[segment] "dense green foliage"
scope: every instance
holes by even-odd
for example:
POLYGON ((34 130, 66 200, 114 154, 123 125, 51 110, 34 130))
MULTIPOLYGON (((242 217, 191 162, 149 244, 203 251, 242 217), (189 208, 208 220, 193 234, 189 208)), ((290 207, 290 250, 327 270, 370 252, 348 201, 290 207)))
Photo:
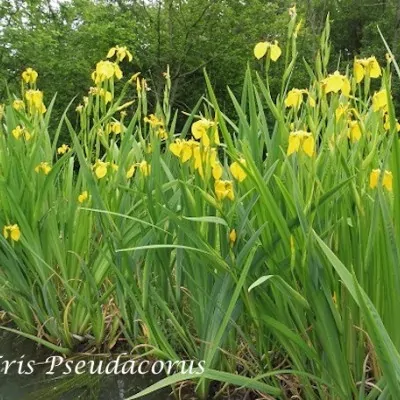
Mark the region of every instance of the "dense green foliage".
POLYGON ((100 352, 127 349, 135 356, 176 361, 182 359, 205 360, 206 370, 199 378, 178 372, 132 398, 190 379, 199 399, 243 387, 266 398, 392 400, 400 398, 400 316, 398 312, 400 281, 400 147, 393 89, 400 79, 400 69, 393 55, 385 59, 390 46, 376 37, 375 23, 381 21, 383 34, 396 50, 397 38, 395 4, 386 2, 380 11, 374 6, 358 19, 356 3, 312 2, 298 5, 298 14, 288 14, 287 3, 210 1, 157 3, 76 1, 50 9, 55 2, 3 2, 2 37, 5 42, 2 58, 10 92, 1 97, 0 121, 0 307, 16 329, 5 327, 66 355, 82 348, 100 352), (100 61, 115 44, 126 45, 135 55, 132 63, 112 52, 109 61, 100 61), (67 109, 70 98, 77 94, 81 107, 67 109), (70 146, 56 144, 64 129, 70 146), (138 70, 148 79, 131 79, 138 70), (353 54, 365 55, 353 65, 353 54), (306 20, 299 32, 299 18, 306 20), (57 91, 56 103, 49 97, 57 91), (203 100, 192 106, 205 91, 203 100), (325 18, 329 11, 334 21, 325 18))

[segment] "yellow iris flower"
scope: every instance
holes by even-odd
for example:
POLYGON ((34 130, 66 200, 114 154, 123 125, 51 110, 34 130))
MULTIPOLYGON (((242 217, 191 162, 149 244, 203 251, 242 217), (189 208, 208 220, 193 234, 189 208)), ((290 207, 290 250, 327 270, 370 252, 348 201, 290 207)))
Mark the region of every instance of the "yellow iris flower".
POLYGON ((150 175, 151 171, 151 165, 145 160, 143 160, 139 165, 140 170, 142 174, 146 177, 150 175))
POLYGON ((16 224, 12 224, 14 225, 7 225, 3 227, 3 235, 7 240, 9 236, 13 241, 17 241, 16 242, 20 240, 21 233, 18 225, 16 224))
POLYGON ((29 141, 31 137, 31 135, 27 129, 19 125, 14 129, 12 131, 12 135, 17 139, 18 139, 22 136, 24 136, 25 140, 29 141))
POLYGON ((354 64, 354 75, 358 84, 363 80, 365 75, 367 75, 371 78, 379 78, 382 74, 380 66, 378 62, 374 56, 370 57, 361 59, 355 59, 354 64))
POLYGON ((132 61, 133 57, 129 50, 124 46, 120 46, 116 45, 116 46, 111 48, 108 53, 107 56, 107 58, 111 58, 115 55, 118 61, 120 62, 122 61, 127 57, 130 63, 132 61))
POLYGON ((326 94, 332 92, 337 93, 340 91, 344 96, 348 97, 350 94, 351 87, 349 79, 345 75, 341 75, 339 71, 336 71, 332 74, 331 74, 326 78, 321 81, 321 82, 326 94))
MULTIPOLYGON (((392 191, 392 187, 393 179, 392 172, 390 171, 384 170, 386 171, 383 171, 384 174, 382 182, 382 186, 388 190, 390 192, 392 191)), ((376 188, 378 184, 379 178, 382 172, 382 171, 379 169, 375 169, 371 171, 370 176, 370 187, 372 188, 376 188)))
POLYGON ((116 135, 120 134, 122 131, 122 125, 120 122, 116 121, 113 121, 109 123, 106 128, 106 134, 113 133, 116 135))
POLYGON ((121 70, 118 64, 108 61, 101 61, 97 63, 95 71, 93 72, 91 76, 93 81, 97 84, 98 84, 108 79, 110 79, 114 77, 115 76, 118 80, 122 78, 123 75, 121 70))
POLYGON ((48 175, 52 168, 50 167, 48 162, 42 162, 35 167, 35 172, 38 173, 41 171, 46 175, 48 175))
MULTIPOLYGON (((384 116, 384 128, 386 131, 390 130, 391 126, 390 125, 390 121, 389 114, 385 113, 384 116)), ((400 124, 396 119, 396 126, 397 132, 400 132, 400 124)))
POLYGON ((70 150, 70 147, 66 144, 61 145, 63 146, 58 147, 57 152, 60 155, 64 154, 70 150))
POLYGON ((191 129, 192 134, 196 140, 201 140, 205 147, 210 145, 210 139, 208 135, 208 131, 214 129, 213 144, 220 144, 220 142, 217 128, 216 127, 216 122, 212 121, 202 118, 192 124, 191 129))
POLYGON ((291 107, 295 108, 299 108, 303 101, 303 95, 306 94, 308 95, 308 100, 309 104, 311 107, 315 107, 315 99, 309 94, 308 90, 304 89, 302 89, 292 88, 288 93, 286 98, 285 99, 284 103, 287 108, 291 107))
POLYGON ((108 162, 104 162, 100 160, 97 160, 93 167, 93 169, 97 178, 100 179, 104 178, 106 176, 109 163, 108 162))
POLYGON ((29 109, 31 113, 37 112, 42 113, 42 114, 46 112, 46 108, 43 102, 43 94, 44 93, 39 90, 31 90, 33 89, 26 91, 25 96, 29 109))
POLYGON ((230 170, 232 174, 233 177, 240 182, 242 182, 247 176, 246 172, 243 170, 242 165, 246 166, 246 162, 244 159, 240 159, 240 163, 236 162, 236 161, 231 164, 230 166, 230 170))
POLYGON ((261 59, 263 57, 267 54, 268 50, 270 50, 270 56, 271 60, 275 62, 276 61, 278 60, 282 53, 282 52, 277 41, 274 41, 273 43, 266 41, 262 42, 260 42, 255 45, 254 50, 254 55, 257 59, 261 59))
POLYGON ((382 109, 386 110, 388 104, 387 99, 387 93, 385 89, 379 91, 374 93, 372 100, 372 107, 374 112, 376 112, 382 109))
POLYGON ((212 173, 214 180, 220 180, 223 174, 223 169, 220 163, 218 162, 216 162, 212 167, 212 173))
POLYGON ((144 122, 149 123, 151 127, 155 130, 158 136, 162 139, 167 139, 168 137, 167 131, 165 129, 163 120, 160 119, 153 114, 151 114, 147 117, 144 117, 144 122))
POLYGON ((34 70, 31 68, 27 68, 22 74, 22 78, 26 84, 34 84, 36 81, 38 77, 38 73, 34 70))
POLYGON ((362 132, 360 124, 358 121, 354 121, 350 120, 348 121, 349 127, 349 129, 347 134, 349 139, 351 139, 352 142, 356 142, 359 141, 362 135, 362 132))
POLYGON ((308 156, 311 157, 313 156, 315 149, 315 141, 311 133, 303 130, 299 130, 290 133, 289 138, 289 143, 287 151, 288 156, 301 150, 308 156))
POLYGON ((134 164, 133 163, 127 171, 126 174, 126 179, 131 179, 134 174, 136 168, 134 164))
POLYGON ((25 107, 25 102, 24 104, 23 100, 17 99, 13 101, 12 106, 16 111, 20 111, 24 109, 25 107))
POLYGON ((85 202, 88 198, 88 193, 87 191, 83 191, 78 197, 78 202, 81 203, 85 202))
POLYGON ((233 185, 232 181, 221 180, 217 180, 214 187, 216 195, 218 200, 222 200, 226 198, 227 198, 233 201, 234 200, 234 196, 233 185))

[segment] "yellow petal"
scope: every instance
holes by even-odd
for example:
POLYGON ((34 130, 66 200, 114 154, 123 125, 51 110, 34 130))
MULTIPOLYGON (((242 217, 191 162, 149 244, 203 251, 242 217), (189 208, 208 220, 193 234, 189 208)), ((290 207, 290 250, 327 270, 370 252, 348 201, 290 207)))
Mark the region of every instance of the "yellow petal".
POLYGON ((356 121, 350 121, 350 127, 349 136, 353 143, 354 142, 359 141, 361 137, 362 133, 360 124, 356 121))
POLYGON ((384 174, 383 181, 383 185, 387 190, 391 192, 392 191, 392 187, 393 177, 391 172, 389 171, 385 171, 384 174))
POLYGON ((377 185, 380 173, 380 170, 378 169, 374 169, 370 174, 370 188, 375 188, 377 185))
MULTIPOLYGON (((247 174, 246 173, 238 162, 233 162, 230 167, 230 171, 231 171, 233 177, 240 182, 242 182, 247 176, 247 174)), ((241 161, 244 165, 245 164, 245 160, 242 159, 241 161)))
POLYGON ((179 157, 183 147, 181 142, 178 138, 178 140, 173 143, 172 142, 169 146, 169 150, 176 156, 179 157))
POLYGON ((212 169, 212 173, 213 177, 215 180, 219 180, 222 176, 223 172, 223 169, 220 163, 216 163, 212 169))
POLYGON ((181 154, 181 161, 184 163, 189 160, 192 156, 192 149, 189 145, 185 143, 183 146, 181 154))
POLYGON ((375 57, 371 57, 370 59, 369 68, 369 73, 371 78, 377 78, 381 76, 381 69, 379 64, 375 57))
POLYGON ((343 76, 337 71, 332 75, 331 75, 323 80, 323 83, 325 87, 325 93, 329 93, 332 92, 337 93, 343 86, 343 76))
POLYGON ((302 147, 304 152, 310 157, 312 157, 314 153, 315 145, 315 141, 313 137, 311 136, 308 137, 304 139, 302 147))
POLYGON ((191 131, 195 139, 199 139, 206 133, 206 129, 205 125, 202 120, 198 120, 192 124, 191 131))
POLYGON ((265 56, 266 53, 268 49, 268 42, 260 42, 256 44, 254 48, 254 54, 257 59, 260 59, 265 56))
POLYGON ((270 46, 271 54, 270 56, 272 61, 277 61, 280 56, 282 52, 279 46, 277 41, 275 41, 273 45, 272 43, 270 46))
POLYGON ((288 156, 295 152, 299 152, 298 151, 300 147, 300 137, 296 135, 291 134, 289 137, 289 143, 287 151, 287 154, 288 156))
POLYGON ((134 176, 135 169, 135 165, 131 165, 131 166, 126 173, 126 179, 128 179, 132 178, 133 174, 134 176))
POLYGON ((360 83, 363 79, 365 74, 364 68, 361 63, 357 60, 354 63, 354 75, 356 79, 356 83, 360 83))
POLYGON ((106 58, 111 58, 115 55, 116 51, 116 47, 112 47, 108 52, 106 58))
POLYGON ((10 229, 10 235, 12 240, 15 241, 19 241, 21 234, 20 230, 18 226, 19 225, 12 225, 10 229))
POLYGON ((350 95, 351 87, 350 83, 347 77, 346 76, 343 80, 343 84, 341 90, 342 94, 347 97, 350 95))
POLYGON ((107 172, 107 168, 106 165, 102 164, 95 168, 95 173, 98 179, 101 179, 106 176, 107 172))
POLYGON ((284 102, 286 107, 291 107, 298 108, 301 104, 303 99, 303 95, 301 91, 297 89, 293 89, 289 91, 286 98, 284 102))
POLYGON ((379 92, 375 92, 372 99, 372 107, 375 112, 386 107, 387 105, 387 95, 386 90, 380 90, 379 92))

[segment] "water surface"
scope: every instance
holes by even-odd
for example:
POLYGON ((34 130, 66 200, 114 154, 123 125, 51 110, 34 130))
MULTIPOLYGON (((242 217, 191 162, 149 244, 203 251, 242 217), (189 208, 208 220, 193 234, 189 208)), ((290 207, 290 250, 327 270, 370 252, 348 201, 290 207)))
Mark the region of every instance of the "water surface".
MULTIPOLYGON (((122 400, 136 393, 161 379, 160 376, 144 375, 79 375, 71 374, 63 376, 45 374, 49 369, 49 364, 44 363, 46 359, 54 354, 32 341, 11 333, 0 330, 0 357, 0 362, 16 360, 23 361, 22 368, 23 372, 31 372, 26 365, 28 360, 34 360, 35 364, 32 375, 21 375, 18 370, 18 364, 13 364, 5 375, 4 362, 0 368, 0 400, 122 400)), ((164 400, 173 399, 169 395, 171 390, 169 388, 143 398, 147 400, 164 400)))

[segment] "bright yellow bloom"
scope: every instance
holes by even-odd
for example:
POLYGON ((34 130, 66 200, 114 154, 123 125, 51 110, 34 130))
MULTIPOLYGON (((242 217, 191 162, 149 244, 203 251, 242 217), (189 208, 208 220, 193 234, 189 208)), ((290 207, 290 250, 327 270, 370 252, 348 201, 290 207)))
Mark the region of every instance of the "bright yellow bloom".
POLYGON ((42 162, 35 167, 35 172, 38 173, 41 171, 46 175, 48 175, 51 170, 51 168, 48 163, 49 162, 42 162))
POLYGON ((16 224, 12 225, 7 225, 3 227, 3 235, 7 240, 9 236, 13 241, 15 241, 16 242, 20 240, 21 233, 18 225, 16 224))
POLYGON ((331 92, 338 93, 340 90, 344 96, 349 96, 351 87, 348 79, 346 75, 341 75, 339 71, 335 71, 334 74, 331 74, 321 82, 326 94, 330 93, 331 92))
POLYGON ((97 160, 93 167, 95 174, 98 179, 101 179, 105 177, 107 173, 107 169, 109 164, 108 162, 104 162, 100 160, 97 160))
POLYGON ((17 99, 13 101, 12 106, 16 111, 19 111, 24 109, 25 107, 25 102, 24 104, 23 100, 17 99))
POLYGON ((171 143, 169 147, 169 149, 173 154, 181 159, 181 162, 185 163, 187 161, 192 157, 194 147, 198 147, 200 143, 193 141, 195 140, 186 140, 176 139, 175 142, 171 143))
POLYGON ((120 122, 116 121, 113 121, 109 123, 106 128, 106 134, 113 133, 116 135, 120 134, 122 131, 122 125, 120 122))
POLYGON ((78 197, 78 202, 81 203, 85 202, 88 198, 88 193, 87 191, 83 191, 78 197))
POLYGON ((269 48, 270 50, 270 57, 273 62, 277 61, 279 57, 280 57, 282 52, 279 46, 277 41, 271 42, 266 41, 264 42, 260 42, 255 45, 254 50, 254 54, 257 59, 260 59, 266 55, 268 51, 269 48))
POLYGON ((93 72, 91 76, 93 80, 96 84, 98 84, 108 79, 110 79, 114 77, 114 75, 117 79, 121 79, 123 75, 121 70, 118 64, 108 61, 99 61, 96 66, 96 70, 93 72))
POLYGON ((129 62, 132 61, 133 57, 131 53, 127 50, 127 47, 123 46, 119 47, 121 46, 116 45, 116 46, 111 48, 108 53, 107 56, 107 58, 112 58, 115 54, 117 59, 120 63, 126 57, 128 58, 129 62))
POLYGON ((223 169, 220 163, 218 162, 216 162, 212 168, 212 173, 214 180, 220 180, 223 174, 223 169))
POLYGON ((144 117, 144 122, 149 123, 152 128, 157 132, 158 136, 162 139, 167 139, 168 137, 167 131, 165 130, 164 126, 164 122, 153 114, 150 114, 149 117, 144 117))
POLYGON ((366 74, 371 78, 378 78, 382 74, 380 66, 378 62, 375 57, 368 57, 370 58, 359 59, 355 59, 354 64, 354 74, 357 83, 360 83, 363 79, 366 74))
POLYGON ((38 75, 38 73, 34 70, 31 68, 27 68, 22 74, 22 78, 26 84, 33 84, 36 82, 38 75))
POLYGON ((133 163, 127 171, 126 174, 126 179, 131 179, 134 174, 136 168, 134 164, 133 163))
POLYGON ((299 108, 301 104, 303 101, 303 95, 306 94, 308 95, 308 100, 309 104, 311 107, 315 107, 315 100, 311 95, 310 97, 308 90, 304 89, 302 89, 292 88, 288 93, 286 98, 284 102, 286 107, 290 107, 299 108))
MULTIPOLYGON (((390 130, 391 126, 390 125, 390 119, 389 114, 385 113, 384 116, 384 128, 386 131, 390 130)), ((396 124, 397 132, 400 132, 400 124, 396 119, 396 124)))
POLYGON ((15 129, 12 130, 12 135, 17 139, 18 139, 23 135, 26 141, 30 140, 31 136, 31 135, 27 129, 22 127, 23 126, 18 125, 15 129))
POLYGON ((229 238, 230 246, 232 247, 236 241, 237 239, 237 234, 235 229, 233 229, 230 231, 229 238))
POLYGON ((290 107, 299 108, 303 100, 303 94, 307 91, 294 88, 293 89, 289 91, 286 98, 284 102, 286 107, 290 107))
POLYGON ((57 153, 60 155, 64 154, 70 150, 70 147, 66 144, 64 144, 57 149, 57 153))
POLYGON ((143 160, 139 165, 140 170, 143 175, 146 176, 146 177, 150 175, 151 171, 151 165, 145 160, 143 160))
POLYGON ((153 114, 150 114, 149 117, 144 117, 144 122, 149 123, 153 129, 154 128, 162 127, 164 126, 164 122, 153 114))
POLYGON ((233 177, 240 182, 242 182, 247 176, 246 172, 243 170, 242 165, 246 166, 246 162, 244 159, 240 159, 240 163, 236 162, 236 161, 231 164, 230 166, 230 170, 232 174, 233 177))
POLYGON ((218 200, 222 200, 226 198, 227 198, 233 201, 234 200, 234 196, 233 185, 232 181, 217 180, 216 182, 215 180, 215 187, 214 185, 216 195, 218 200))
POLYGON ((202 118, 192 124, 191 131, 194 138, 198 140, 201 139, 201 140, 205 147, 210 145, 210 140, 208 134, 207 134, 209 130, 210 129, 214 128, 214 143, 212 144, 220 144, 219 138, 218 131, 216 127, 216 123, 213 121, 202 118))
POLYGON ((290 133, 289 138, 289 143, 287 151, 288 156, 293 153, 298 152, 302 149, 307 156, 312 157, 314 153, 315 149, 315 141, 311 133, 303 130, 299 130, 290 133))
POLYGON ((361 127, 358 121, 354 121, 350 120, 347 122, 349 123, 348 138, 350 138, 352 142, 356 142, 359 141, 362 135, 362 132, 361 127))
POLYGON ((386 109, 387 107, 388 102, 387 101, 387 93, 385 89, 379 91, 374 93, 372 100, 372 107, 374 112, 378 111, 382 109, 386 109))
MULTIPOLYGON (((390 171, 385 170, 382 182, 382 186, 391 192, 392 190, 392 185, 393 179, 392 172, 390 171)), ((382 173, 380 169, 375 169, 371 171, 370 176, 370 187, 373 188, 377 187, 380 175, 382 173)))
POLYGON ((42 113, 42 114, 46 112, 46 108, 43 102, 43 92, 42 92, 38 90, 28 90, 25 94, 25 98, 26 98, 29 109, 31 113, 37 112, 42 113))

